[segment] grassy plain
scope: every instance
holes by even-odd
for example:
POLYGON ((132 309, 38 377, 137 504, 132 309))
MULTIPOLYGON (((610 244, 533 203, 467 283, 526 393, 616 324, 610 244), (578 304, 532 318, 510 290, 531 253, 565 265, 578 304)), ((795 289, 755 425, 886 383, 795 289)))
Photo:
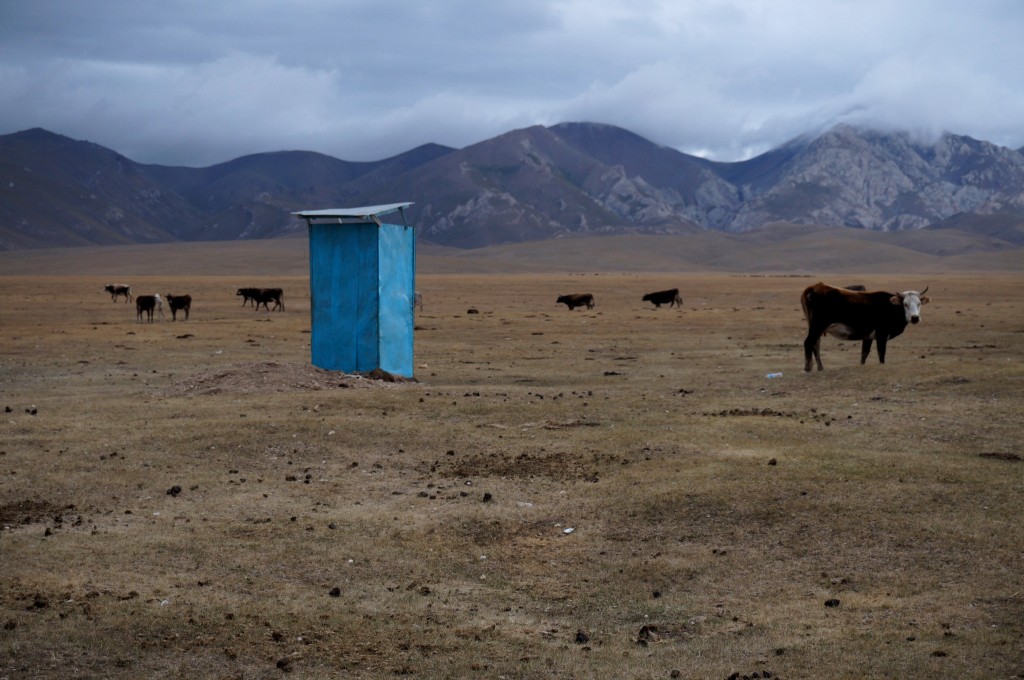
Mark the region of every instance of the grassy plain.
POLYGON ((152 250, 98 249, 88 260, 50 253, 46 275, 27 275, 9 258, 0 281, 0 433, 0 678, 390 678, 728 678, 1001 678, 1024 677, 1024 396, 1024 281, 1018 272, 812 273, 458 273, 451 259, 420 257, 415 383, 377 382, 310 369, 308 284, 299 267, 227 250, 154 258, 152 250), (859 343, 823 340, 824 373, 802 374, 800 289, 818 280, 880 288, 930 288, 922 323, 889 344, 888 363, 859 366, 859 343), (99 291, 112 271, 128 272, 134 292, 190 293, 195 301, 190 322, 136 324, 134 310, 99 291), (233 295, 239 285, 283 286, 287 312, 254 312, 233 295), (683 309, 654 309, 639 300, 643 293, 676 285, 684 298, 683 309), (568 292, 592 292, 597 308, 570 312, 553 301, 568 292))

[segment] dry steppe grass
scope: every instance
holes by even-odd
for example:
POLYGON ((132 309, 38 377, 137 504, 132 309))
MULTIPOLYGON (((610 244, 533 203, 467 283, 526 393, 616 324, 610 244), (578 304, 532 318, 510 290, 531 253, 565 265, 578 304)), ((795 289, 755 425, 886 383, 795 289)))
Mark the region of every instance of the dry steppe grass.
POLYGON ((722 273, 420 274, 415 383, 387 382, 326 372, 309 367, 309 301, 305 276, 131 275, 134 292, 191 293, 195 301, 190 322, 136 324, 134 309, 99 292, 108 277, 72 274, 70 264, 43 276, 3 276, 0 342, 0 485, 0 678, 728 678, 1024 678, 1024 436, 1020 422, 1024 381, 1024 287, 1017 273, 748 275, 722 273), (824 373, 802 374, 800 290, 818 279, 890 289, 931 286, 922 324, 890 343, 887 365, 859 365, 859 344, 823 340, 824 373), (233 292, 241 284, 285 287, 287 313, 242 309, 233 292), (683 309, 654 309, 639 300, 644 292, 675 286, 683 292, 683 309), (568 292, 592 292, 597 308, 569 312, 554 299, 568 292))

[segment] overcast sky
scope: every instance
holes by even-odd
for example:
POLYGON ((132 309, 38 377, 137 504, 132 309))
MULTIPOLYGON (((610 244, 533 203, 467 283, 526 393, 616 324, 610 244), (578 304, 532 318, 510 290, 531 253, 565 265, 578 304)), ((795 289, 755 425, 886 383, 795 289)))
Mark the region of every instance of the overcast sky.
POLYGON ((379 160, 430 142, 461 148, 523 126, 585 121, 619 125, 660 144, 719 160, 739 160, 839 122, 905 129, 927 138, 948 131, 1016 148, 1024 147, 1024 2, 1017 0, 447 0, 165 0, 0 0, 0 135, 34 127, 101 144, 140 162, 200 167, 256 152, 302 149, 355 161, 379 160))

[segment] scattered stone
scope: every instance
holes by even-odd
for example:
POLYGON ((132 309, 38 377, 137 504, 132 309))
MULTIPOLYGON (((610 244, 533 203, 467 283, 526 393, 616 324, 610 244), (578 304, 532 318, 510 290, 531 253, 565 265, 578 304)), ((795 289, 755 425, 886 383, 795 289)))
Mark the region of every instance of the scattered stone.
POLYGON ((167 490, 166 494, 176 498, 182 491, 182 487, 178 485, 174 485, 167 490))
POLYGON ((837 608, 840 604, 840 599, 832 598, 825 601, 824 606, 831 608, 837 608))
POLYGON ((341 592, 339 587, 334 587, 328 593, 330 597, 336 597, 334 598, 340 597, 341 592))
POLYGON ((469 314, 479 314, 479 310, 475 308, 469 308, 466 313, 469 314))
POLYGON ((590 640, 590 635, 583 629, 579 629, 576 633, 575 640, 575 644, 587 644, 590 640))
POLYGON ((487 503, 491 501, 493 497, 492 498, 492 494, 489 492, 485 492, 482 498, 482 502, 487 503))
POLYGON ((777 465, 777 461, 775 458, 771 458, 768 462, 767 464, 770 466, 775 466, 777 465))

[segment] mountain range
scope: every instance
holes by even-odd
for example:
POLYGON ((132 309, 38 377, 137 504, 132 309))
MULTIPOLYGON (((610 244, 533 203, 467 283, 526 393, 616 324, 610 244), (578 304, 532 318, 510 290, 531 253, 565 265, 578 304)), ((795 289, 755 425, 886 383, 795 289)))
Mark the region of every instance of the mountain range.
POLYGON ((803 136, 751 160, 729 163, 711 161, 661 146, 620 127, 590 123, 565 123, 515 130, 459 150, 431 143, 378 162, 349 162, 307 150, 258 153, 201 169, 137 163, 110 149, 37 128, 0 137, 0 250, 47 247, 268 238, 304 233, 305 224, 290 214, 295 211, 413 201, 407 215, 422 242, 462 248, 590 235, 679 234, 707 231, 741 233, 783 223, 889 231, 948 228, 977 233, 999 245, 1024 245, 1024 152, 950 133, 928 142, 909 135, 839 125, 820 134, 803 136))

